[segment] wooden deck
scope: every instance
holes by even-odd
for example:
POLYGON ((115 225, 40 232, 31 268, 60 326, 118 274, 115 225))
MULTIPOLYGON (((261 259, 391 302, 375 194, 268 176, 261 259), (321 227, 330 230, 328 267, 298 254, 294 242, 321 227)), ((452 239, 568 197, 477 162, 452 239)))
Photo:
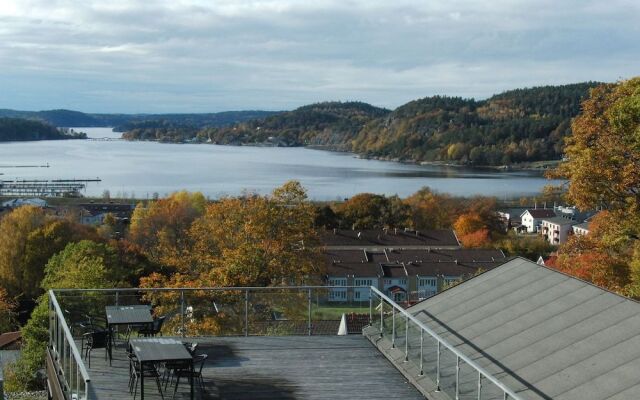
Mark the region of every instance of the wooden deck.
MULTIPOLYGON (((188 339, 199 342, 197 353, 210 355, 203 371, 206 391, 198 399, 250 400, 337 399, 425 399, 422 395, 407 381, 378 350, 361 335, 344 336, 235 337, 188 339)), ((128 363, 123 349, 119 348, 114 353, 113 367, 109 367, 102 350, 95 350, 92 356, 90 372, 96 400, 132 398, 127 389, 128 375, 128 363)), ((145 379, 145 399, 160 399, 154 379, 145 379)), ((189 385, 181 382, 175 399, 189 399, 189 385)), ((174 388, 168 387, 165 398, 170 399, 174 388)))

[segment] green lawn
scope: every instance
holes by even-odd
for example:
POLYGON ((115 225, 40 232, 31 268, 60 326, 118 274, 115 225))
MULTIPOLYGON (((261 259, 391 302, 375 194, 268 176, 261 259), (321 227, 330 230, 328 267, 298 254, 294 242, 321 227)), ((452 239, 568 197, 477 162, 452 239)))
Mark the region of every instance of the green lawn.
POLYGON ((325 306, 323 305, 317 306, 313 303, 312 312, 312 318, 317 319, 336 320, 341 318, 342 314, 356 313, 357 314, 369 314, 369 307, 368 303, 362 303, 362 306, 357 305, 355 304, 351 305, 337 306, 325 306))

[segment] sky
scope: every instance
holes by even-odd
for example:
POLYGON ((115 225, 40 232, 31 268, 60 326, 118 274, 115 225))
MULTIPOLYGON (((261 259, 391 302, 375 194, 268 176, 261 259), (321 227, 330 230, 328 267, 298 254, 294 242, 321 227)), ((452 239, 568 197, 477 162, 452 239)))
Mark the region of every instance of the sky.
POLYGON ((87 112, 158 113, 163 112, 213 112, 233 110, 285 110, 320 101, 362 101, 392 109, 414 99, 440 94, 483 99, 507 89, 593 80, 611 82, 640 75, 640 0, 627 0, 255 0, 0 0, 0 108, 36 110, 65 108, 87 112))

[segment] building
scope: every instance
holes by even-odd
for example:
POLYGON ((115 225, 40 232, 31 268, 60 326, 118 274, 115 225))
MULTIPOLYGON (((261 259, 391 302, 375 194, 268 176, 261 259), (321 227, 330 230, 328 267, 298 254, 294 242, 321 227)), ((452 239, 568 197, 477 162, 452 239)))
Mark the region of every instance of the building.
POLYGON ((558 217, 546 218, 542 220, 540 232, 543 237, 551 244, 558 245, 566 242, 571 234, 573 234, 573 226, 579 222, 565 217, 559 216, 558 217))
POLYGON ((590 223, 589 221, 585 221, 585 222, 577 224, 572 227, 573 229, 573 233, 576 235, 586 235, 590 233, 590 223))
POLYGON ((353 249, 372 250, 397 249, 459 249, 461 246, 454 232, 450 229, 417 231, 413 230, 397 228, 393 229, 361 230, 353 230, 335 229, 321 233, 321 241, 324 247, 329 250, 344 250, 353 249))
POLYGON ((43 208, 47 207, 47 201, 39 198, 17 198, 15 199, 9 200, 2 203, 2 207, 9 208, 15 208, 27 205, 32 206, 43 208))
POLYGON ((538 232, 541 226, 543 219, 548 218, 552 218, 556 216, 556 212, 552 209, 536 209, 528 209, 521 214, 521 225, 523 229, 530 233, 534 233, 538 232))
POLYGON ((517 228, 522 225, 521 215, 528 209, 524 207, 515 207, 513 208, 509 208, 498 210, 496 213, 497 215, 503 223, 506 231, 512 228, 517 228))
POLYGON ((136 206, 132 204, 108 203, 87 203, 85 204, 80 204, 80 223, 87 225, 98 225, 103 223, 105 217, 109 214, 113 215, 117 222, 128 223, 136 206))
POLYGON ((326 250, 324 254, 326 262, 327 275, 325 280, 328 286, 356 286, 352 288, 332 288, 329 293, 329 301, 344 302, 354 302, 369 301, 369 286, 375 287, 396 301, 415 301, 429 297, 451 284, 465 278, 473 275, 482 270, 488 270, 507 260, 501 250, 473 249, 413 249, 353 250, 326 250))
MULTIPOLYGON (((425 333, 387 333, 375 324, 364 331, 374 345, 429 399, 481 398, 485 399, 560 400, 621 400, 640 399, 640 303, 522 258, 516 258, 409 308, 405 311, 448 345, 436 346, 438 342, 425 333), (480 375, 473 365, 481 366, 487 375, 480 375), (498 391, 496 381, 504 388, 498 391), (513 393, 506 396, 503 390, 513 393)), ((401 314, 396 323, 406 317, 401 314)))

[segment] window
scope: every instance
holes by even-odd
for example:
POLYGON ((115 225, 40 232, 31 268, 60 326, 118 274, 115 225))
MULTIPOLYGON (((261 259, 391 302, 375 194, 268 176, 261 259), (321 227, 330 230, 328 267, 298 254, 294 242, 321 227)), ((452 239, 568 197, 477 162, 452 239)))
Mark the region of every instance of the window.
POLYGON ((372 286, 373 284, 373 280, 371 279, 355 279, 355 286, 372 286))
POLYGON ((419 281, 419 286, 423 287, 425 286, 429 286, 433 287, 437 286, 437 279, 435 278, 420 278, 419 281))
POLYGON ((355 291, 354 295, 355 299, 360 299, 360 291, 355 291))
POLYGON ((385 279, 384 282, 385 285, 391 285, 392 283, 391 279, 385 279))
POLYGON ((345 278, 329 278, 328 283, 329 286, 346 286, 347 284, 347 279, 345 278))

